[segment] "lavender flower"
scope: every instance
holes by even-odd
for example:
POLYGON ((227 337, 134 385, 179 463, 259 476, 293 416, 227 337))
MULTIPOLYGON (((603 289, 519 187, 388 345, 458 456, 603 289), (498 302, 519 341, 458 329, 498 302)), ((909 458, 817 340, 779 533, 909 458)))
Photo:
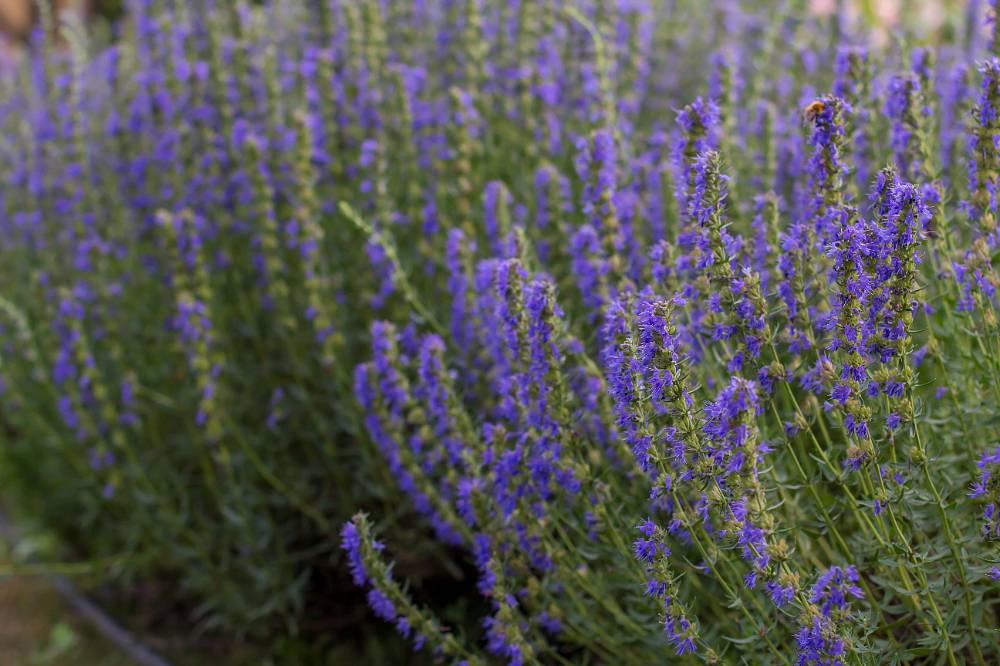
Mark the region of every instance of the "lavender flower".
POLYGON ((970 148, 971 158, 969 162, 973 218, 983 233, 991 233, 996 227, 995 212, 997 205, 997 180, 995 175, 1000 165, 1000 150, 996 145, 995 137, 1000 128, 1000 62, 995 57, 982 63, 979 68, 981 79, 979 93, 973 112, 976 127, 970 138, 970 148))
POLYGON ((850 648, 850 642, 846 633, 852 621, 850 604, 851 598, 862 598, 861 589, 855 584, 859 579, 859 574, 852 566, 844 567, 834 566, 822 573, 812 589, 803 625, 796 635, 799 653, 798 663, 804 665, 845 664, 850 648))
POLYGON ((923 119, 925 115, 923 86, 926 85, 917 74, 909 72, 893 76, 888 85, 885 112, 892 122, 891 129, 891 141, 896 163, 903 177, 910 178, 923 173, 923 163, 927 157, 923 134, 923 119))
POLYGON ((419 650, 429 644, 436 654, 454 659, 463 658, 463 663, 478 666, 483 663, 442 626, 439 620, 428 611, 416 606, 406 593, 392 577, 391 569, 382 560, 384 545, 373 537, 370 525, 365 514, 357 514, 341 528, 341 547, 345 552, 355 584, 367 588, 367 600, 374 614, 381 619, 394 624, 398 632, 405 638, 411 638, 415 649, 419 650))
POLYGON ((983 503, 982 521, 983 519, 982 532, 985 539, 1000 539, 1000 474, 996 473, 1000 465, 1000 446, 993 450, 984 452, 977 462, 979 473, 978 479, 972 484, 969 496, 983 503))

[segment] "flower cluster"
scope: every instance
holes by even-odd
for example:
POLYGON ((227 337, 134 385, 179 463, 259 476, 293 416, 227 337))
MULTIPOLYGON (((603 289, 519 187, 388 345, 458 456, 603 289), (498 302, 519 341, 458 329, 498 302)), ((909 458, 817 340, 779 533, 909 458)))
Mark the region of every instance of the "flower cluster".
POLYGON ((859 574, 853 566, 844 567, 834 566, 821 573, 812 589, 801 628, 796 635, 799 653, 797 662, 802 666, 822 665, 846 666, 850 653, 849 637, 843 633, 845 626, 849 624, 851 615, 850 603, 852 598, 862 598, 862 592, 858 586, 859 574))
POLYGON ((972 485, 969 496, 984 503, 982 517, 982 531, 985 538, 990 539, 1000 539, 1000 477, 997 473, 997 467, 1000 463, 1000 447, 990 451, 984 452, 977 462, 979 469, 979 477, 972 485))

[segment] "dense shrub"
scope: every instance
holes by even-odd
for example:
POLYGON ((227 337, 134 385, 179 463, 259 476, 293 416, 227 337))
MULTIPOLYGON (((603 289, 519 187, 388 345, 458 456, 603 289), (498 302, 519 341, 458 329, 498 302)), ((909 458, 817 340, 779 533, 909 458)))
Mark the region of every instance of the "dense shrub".
POLYGON ((123 577, 174 575, 205 625, 275 636, 297 625, 334 549, 377 616, 445 662, 646 664, 651 659, 735 663, 993 663, 1000 658, 998 611, 1000 327, 995 314, 997 182, 1000 175, 1000 46, 991 13, 971 5, 961 25, 930 35, 900 29, 881 47, 863 19, 817 18, 794 2, 499 2, 159 3, 135 1, 111 45, 92 44, 78 25, 63 29, 65 49, 45 48, 45 32, 3 78, 3 340, 2 464, 11 498, 88 557, 115 557, 123 577), (389 562, 428 547, 477 573, 468 598, 444 603, 427 588, 410 589, 389 562), (360 508, 388 521, 384 546, 366 514, 360 508))
MULTIPOLYGON (((302 6, 135 2, 112 44, 91 43, 81 25, 62 25, 58 38, 39 29, 30 51, 4 67, 3 123, 4 334, 3 464, 7 497, 60 533, 79 553, 97 559, 114 557, 122 576, 169 576, 205 626, 266 633, 296 621, 336 547, 337 524, 363 502, 379 507, 394 497, 360 438, 358 409, 350 391, 352 365, 364 350, 371 284, 362 234, 336 217, 334 204, 359 187, 343 173, 365 130, 353 123, 352 136, 331 134, 357 92, 333 86, 354 76, 343 69, 346 35, 331 43, 334 28, 313 23, 302 6)), ((369 24, 350 11, 355 33, 369 24)))

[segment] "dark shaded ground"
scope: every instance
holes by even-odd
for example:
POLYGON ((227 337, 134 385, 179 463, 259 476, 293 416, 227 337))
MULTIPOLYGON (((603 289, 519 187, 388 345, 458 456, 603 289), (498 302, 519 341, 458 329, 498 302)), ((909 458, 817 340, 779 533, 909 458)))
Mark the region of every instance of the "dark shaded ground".
POLYGON ((135 666, 117 648, 106 641, 76 615, 60 595, 41 578, 33 576, 0 577, 0 664, 15 666, 135 666))

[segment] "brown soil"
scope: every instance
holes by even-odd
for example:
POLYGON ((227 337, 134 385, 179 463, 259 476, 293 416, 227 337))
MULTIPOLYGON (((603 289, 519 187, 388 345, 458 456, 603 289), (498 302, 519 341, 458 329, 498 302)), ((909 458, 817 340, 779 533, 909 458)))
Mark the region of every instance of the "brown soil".
POLYGON ((29 576, 0 577, 0 663, 12 666, 134 666, 131 661, 79 619, 59 594, 41 578, 29 576))

